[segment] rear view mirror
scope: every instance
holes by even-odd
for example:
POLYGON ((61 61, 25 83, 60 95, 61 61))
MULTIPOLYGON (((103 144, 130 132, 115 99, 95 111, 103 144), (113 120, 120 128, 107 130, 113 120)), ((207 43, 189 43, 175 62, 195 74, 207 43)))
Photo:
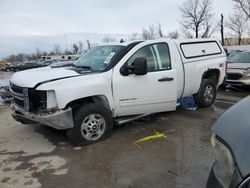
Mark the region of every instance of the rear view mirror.
POLYGON ((121 68, 120 72, 123 76, 127 76, 131 74, 139 75, 143 75, 147 74, 147 60, 145 58, 141 57, 135 59, 131 66, 129 66, 126 64, 121 68))
POLYGON ((134 74, 137 75, 143 75, 147 74, 147 60, 145 58, 139 57, 140 58, 136 58, 132 65, 133 71, 134 74))

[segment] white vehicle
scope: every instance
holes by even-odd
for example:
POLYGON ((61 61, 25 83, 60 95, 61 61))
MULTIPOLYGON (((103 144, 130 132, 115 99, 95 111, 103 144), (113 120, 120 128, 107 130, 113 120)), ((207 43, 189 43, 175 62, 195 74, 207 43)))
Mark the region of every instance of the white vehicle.
POLYGON ((11 88, 14 98, 12 105, 12 115, 18 121, 25 124, 36 122, 59 129, 66 129, 69 140, 75 145, 87 145, 108 138, 111 134, 113 127, 113 122, 121 124, 153 113, 176 110, 177 99, 188 96, 194 96, 197 105, 201 107, 206 107, 212 105, 216 97, 216 92, 217 88, 223 81, 225 74, 226 55, 221 45, 215 40, 208 39, 194 40, 176 40, 160 39, 158 40, 100 45, 87 52, 75 63, 73 67, 63 68, 42 68, 15 73, 11 79, 11 88))

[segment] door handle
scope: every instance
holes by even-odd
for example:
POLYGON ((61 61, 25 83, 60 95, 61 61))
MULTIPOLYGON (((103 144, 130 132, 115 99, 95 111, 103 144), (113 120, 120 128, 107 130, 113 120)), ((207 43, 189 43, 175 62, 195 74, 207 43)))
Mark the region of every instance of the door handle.
POLYGON ((172 77, 165 77, 158 80, 160 82, 170 81, 173 81, 175 79, 172 77))

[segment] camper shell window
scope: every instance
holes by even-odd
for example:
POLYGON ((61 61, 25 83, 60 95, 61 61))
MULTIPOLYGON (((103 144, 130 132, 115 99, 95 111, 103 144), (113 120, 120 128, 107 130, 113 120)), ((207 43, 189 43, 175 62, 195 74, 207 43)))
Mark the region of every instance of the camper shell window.
POLYGON ((194 58, 202 57, 206 56, 217 55, 222 54, 222 51, 220 47, 216 41, 203 41, 201 42, 197 42, 181 43, 180 46, 182 52, 184 57, 187 59, 194 58))

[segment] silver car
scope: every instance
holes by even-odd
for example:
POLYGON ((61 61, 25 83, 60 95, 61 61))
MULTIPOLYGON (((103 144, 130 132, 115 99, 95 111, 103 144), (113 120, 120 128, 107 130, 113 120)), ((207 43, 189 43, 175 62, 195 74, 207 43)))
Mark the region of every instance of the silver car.
POLYGON ((227 67, 227 73, 226 84, 229 84, 235 86, 250 86, 250 52, 248 51, 244 52, 241 52, 229 57, 227 67))

